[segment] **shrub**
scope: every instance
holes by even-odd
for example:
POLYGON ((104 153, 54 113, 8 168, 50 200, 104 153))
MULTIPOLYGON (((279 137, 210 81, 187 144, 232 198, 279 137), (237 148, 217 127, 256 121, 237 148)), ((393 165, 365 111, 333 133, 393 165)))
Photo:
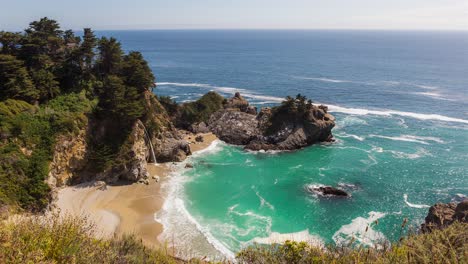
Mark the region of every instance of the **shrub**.
POLYGON ((390 246, 386 244, 370 247, 359 246, 355 247, 350 246, 346 247, 333 246, 329 246, 324 249, 302 242, 285 241, 286 243, 279 245, 254 245, 244 249, 237 254, 237 259, 242 263, 275 263, 279 264, 300 263, 465 263, 468 258, 468 224, 464 223, 456 223, 443 230, 436 230, 431 233, 425 234, 417 234, 411 235, 390 246))
POLYGON ((194 102, 186 103, 180 106, 180 117, 177 118, 178 125, 182 127, 186 128, 192 124, 200 122, 206 122, 210 117, 213 113, 223 108, 225 102, 225 98, 215 92, 211 91, 201 97, 201 98, 194 102))
POLYGON ((76 218, 69 216, 59 217, 57 213, 44 217, 22 217, 16 221, 0 223, 0 263, 123 263, 176 263, 175 259, 171 257, 163 250, 149 249, 133 236, 116 237, 109 239, 96 239, 94 235, 96 231, 94 226, 85 218, 76 218))

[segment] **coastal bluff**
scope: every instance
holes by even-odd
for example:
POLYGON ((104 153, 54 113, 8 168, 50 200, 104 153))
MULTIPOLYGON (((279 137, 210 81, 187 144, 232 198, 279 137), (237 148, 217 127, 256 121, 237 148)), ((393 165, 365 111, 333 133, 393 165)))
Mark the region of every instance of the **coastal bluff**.
MULTIPOLYGON (((287 97, 280 106, 273 107, 268 107, 262 108, 257 114, 257 109, 249 104, 238 92, 233 97, 225 101, 223 108, 212 114, 206 125, 209 130, 219 137, 222 140, 230 144, 239 145, 244 145, 244 149, 256 151, 265 150, 295 150, 320 142, 328 142, 333 140, 332 129, 335 125, 335 117, 328 113, 328 107, 321 105, 314 105, 303 96, 299 95, 295 98, 287 97)), ((199 123, 196 127, 200 127, 199 123)))

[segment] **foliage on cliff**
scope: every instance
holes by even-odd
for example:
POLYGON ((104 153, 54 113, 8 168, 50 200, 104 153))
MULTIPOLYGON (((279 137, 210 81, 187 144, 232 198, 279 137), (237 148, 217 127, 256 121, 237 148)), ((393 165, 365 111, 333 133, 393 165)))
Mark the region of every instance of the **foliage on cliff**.
POLYGON ((33 210, 40 210, 47 205, 49 197, 49 188, 44 181, 48 173, 48 165, 51 160, 56 136, 61 133, 76 133, 87 121, 86 114, 91 112, 95 103, 89 100, 82 94, 71 93, 59 96, 40 106, 34 106, 19 100, 9 99, 0 103, 0 132, 1 136, 0 149, 0 205, 17 205, 23 208, 33 210))
POLYGON ((4 205, 16 205, 28 209, 40 210, 47 204, 49 189, 44 183, 56 136, 62 133, 71 133, 83 128, 90 118, 94 120, 93 124, 99 124, 103 132, 96 138, 90 138, 91 156, 101 170, 111 165, 125 142, 134 122, 145 115, 148 111, 145 101, 145 92, 154 85, 154 77, 147 63, 139 52, 131 52, 124 54, 118 41, 113 38, 105 38, 97 39, 90 28, 84 29, 82 37, 76 36, 72 30, 63 31, 55 20, 43 18, 33 22, 21 33, 0 31, 0 131, 1 135, 0 148, 0 207, 4 205))
POLYGON ((298 94, 295 98, 288 96, 286 98, 279 106, 272 108, 272 114, 270 118, 268 126, 266 128, 266 134, 273 134, 280 130, 283 124, 287 122, 299 122, 305 119, 305 115, 313 108, 312 100, 308 100, 304 95, 298 94))
POLYGON ((159 100, 164 107, 172 117, 173 121, 178 127, 187 128, 191 125, 196 123, 209 121, 208 120, 213 113, 223 108, 226 101, 224 97, 215 92, 211 91, 206 94, 196 101, 186 103, 179 105, 174 101, 168 97, 159 97, 159 100))

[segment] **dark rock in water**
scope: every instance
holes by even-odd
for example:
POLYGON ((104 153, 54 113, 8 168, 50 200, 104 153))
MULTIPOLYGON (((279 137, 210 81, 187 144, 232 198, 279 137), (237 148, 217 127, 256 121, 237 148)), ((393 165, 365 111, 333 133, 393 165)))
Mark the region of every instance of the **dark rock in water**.
POLYGON ((425 232, 429 232, 434 229, 439 229, 444 228, 457 221, 459 222, 468 223, 468 198, 458 204, 454 202, 445 204, 443 203, 438 203, 430 207, 429 212, 425 219, 425 223, 421 224, 421 231, 425 232))
POLYGON ((204 141, 203 136, 199 135, 200 136, 196 136, 195 139, 196 142, 203 142, 204 141))
POLYGON ((345 197, 349 197, 349 194, 344 191, 340 189, 335 188, 330 186, 309 186, 308 189, 310 191, 323 196, 328 196, 345 197))
POLYGON ((245 149, 254 150, 293 150, 308 146, 317 142, 333 142, 331 130, 335 124, 335 118, 327 112, 328 108, 322 105, 318 106, 296 99, 291 98, 280 106, 273 108, 263 108, 257 116, 257 110, 253 107, 237 92, 234 97, 227 100, 223 109, 212 114, 208 122, 209 129, 222 140, 228 143, 238 145, 245 145, 245 149))
POLYGON ((193 168, 193 165, 191 163, 187 163, 185 166, 185 168, 193 168))

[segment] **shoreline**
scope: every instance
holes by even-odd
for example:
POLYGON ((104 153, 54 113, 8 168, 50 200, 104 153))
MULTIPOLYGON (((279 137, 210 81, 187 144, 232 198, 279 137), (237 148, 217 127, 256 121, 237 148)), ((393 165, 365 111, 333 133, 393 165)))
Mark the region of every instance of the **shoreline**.
MULTIPOLYGON (((85 217, 96 226, 96 237, 107 238, 117 235, 121 236, 125 234, 132 234, 143 241, 144 244, 150 247, 158 247, 163 244, 157 239, 163 232, 164 226, 155 220, 155 214, 163 207, 166 194, 161 190, 161 186, 174 171, 174 163, 164 163, 160 164, 148 164, 147 168, 150 175, 148 185, 137 183, 119 183, 111 185, 104 185, 99 182, 93 182, 83 183, 78 185, 65 187, 58 190, 57 197, 54 210, 58 210, 62 216, 68 214, 75 216, 80 216, 85 217), (158 182, 152 177, 160 177, 158 182)), ((189 142, 192 153, 202 151, 210 146, 217 138, 214 134, 210 133, 198 134, 186 133, 183 138, 189 142), (195 139, 198 136, 202 136, 203 141, 198 143, 195 139)))

